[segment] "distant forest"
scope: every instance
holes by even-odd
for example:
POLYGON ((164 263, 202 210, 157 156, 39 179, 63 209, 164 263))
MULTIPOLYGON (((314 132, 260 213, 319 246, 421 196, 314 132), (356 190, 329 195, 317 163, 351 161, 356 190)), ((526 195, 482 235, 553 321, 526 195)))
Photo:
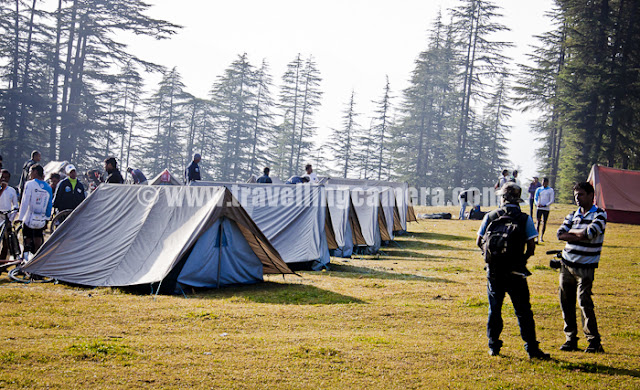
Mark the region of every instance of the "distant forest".
POLYGON ((447 188, 492 185, 505 162, 510 116, 513 110, 533 110, 539 117, 532 126, 544 146, 538 153, 540 170, 557 188, 567 188, 574 181, 586 178, 593 163, 629 169, 640 169, 640 79, 640 2, 628 0, 558 0, 547 16, 554 22, 554 29, 539 36, 526 64, 516 64, 502 52, 513 43, 494 40, 496 32, 509 30, 501 21, 501 8, 489 0, 461 0, 458 6, 434 18, 426 47, 417 56, 407 89, 395 92, 388 80, 378 96, 366 97, 376 103, 376 112, 366 115, 358 112, 357 90, 345 104, 341 124, 324 144, 315 144, 315 118, 322 101, 322 75, 312 55, 293 54, 284 74, 274 80, 267 59, 252 65, 246 53, 240 53, 211 86, 208 97, 189 94, 177 70, 150 63, 128 51, 126 43, 113 39, 119 31, 169 40, 181 27, 169 22, 148 17, 149 4, 135 0, 58 0, 56 9, 50 12, 38 8, 37 0, 1 0, 0 5, 0 154, 15 180, 33 148, 42 151, 44 161, 69 160, 84 169, 96 168, 106 156, 116 156, 123 166, 137 166, 151 177, 166 168, 180 176, 194 153, 202 153, 204 180, 243 181, 270 165, 273 174, 285 178, 303 171, 304 163, 313 162, 319 173, 342 177, 408 181, 413 186, 447 188), (163 80, 147 90, 142 87, 145 74, 159 71, 163 80))

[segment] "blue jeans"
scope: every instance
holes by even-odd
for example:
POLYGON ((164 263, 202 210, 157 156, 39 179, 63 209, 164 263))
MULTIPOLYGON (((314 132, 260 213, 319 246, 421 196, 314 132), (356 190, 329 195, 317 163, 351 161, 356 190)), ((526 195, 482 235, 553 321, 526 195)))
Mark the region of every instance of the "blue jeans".
POLYGON ((487 329, 487 334, 489 341, 489 347, 499 349, 502 344, 500 340, 500 335, 503 329, 503 322, 501 314, 502 305, 506 294, 508 293, 511 299, 518 322, 522 339, 526 342, 525 347, 527 351, 538 348, 538 343, 536 339, 535 324, 530 303, 530 296, 526 278, 511 274, 496 276, 489 276, 487 287, 489 306, 487 329))
POLYGON ((532 218, 532 220, 534 216, 533 212, 534 202, 534 198, 530 198, 529 200, 530 210, 530 215, 532 218))
POLYGON ((461 207, 459 217, 460 221, 461 220, 465 219, 465 211, 468 204, 466 201, 461 201, 460 205, 461 207))

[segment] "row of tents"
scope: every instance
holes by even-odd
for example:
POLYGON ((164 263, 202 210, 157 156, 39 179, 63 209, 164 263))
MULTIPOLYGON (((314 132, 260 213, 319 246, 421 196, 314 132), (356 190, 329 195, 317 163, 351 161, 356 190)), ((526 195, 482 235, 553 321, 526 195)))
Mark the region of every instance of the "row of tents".
POLYGON ((86 199, 52 235, 25 270, 33 274, 55 278, 65 282, 91 286, 123 286, 152 284, 160 291, 172 293, 183 291, 187 287, 204 287, 211 288, 262 281, 264 274, 291 274, 292 270, 308 268, 318 270, 329 266, 330 256, 349 257, 355 252, 375 254, 382 245, 407 230, 407 223, 416 220, 406 183, 336 179, 326 178, 321 185, 305 184, 294 185, 204 182, 195 182, 188 186, 182 185, 166 170, 146 186, 103 184, 86 199))

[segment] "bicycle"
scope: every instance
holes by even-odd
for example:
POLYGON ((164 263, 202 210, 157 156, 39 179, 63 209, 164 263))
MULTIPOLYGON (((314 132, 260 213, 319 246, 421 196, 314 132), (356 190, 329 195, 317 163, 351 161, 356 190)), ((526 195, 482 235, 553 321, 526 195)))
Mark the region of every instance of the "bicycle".
POLYGON ((9 215, 18 210, 12 210, 8 211, 0 211, 2 218, 0 229, 0 249, 7 245, 7 254, 11 257, 5 261, 0 262, 0 273, 12 266, 19 264, 22 259, 21 257, 22 251, 19 243, 17 231, 13 227, 12 223, 10 220, 9 215))
MULTIPOLYGON (((18 228, 14 230, 8 216, 11 212, 0 212, 4 217, 4 221, 2 227, 2 234, 0 237, 7 237, 7 242, 9 246, 8 250, 13 259, 0 265, 0 272, 5 271, 14 265, 14 268, 8 271, 8 275, 11 280, 15 282, 26 283, 36 282, 37 283, 46 283, 56 281, 52 278, 38 276, 22 270, 31 260, 32 258, 29 252, 29 248, 22 248, 19 243, 18 237, 18 233, 22 228, 22 223, 18 228)), ((4 245, 4 239, 2 245, 4 245)))
POLYGON ((28 254, 29 253, 25 251, 23 255, 23 259, 14 266, 16 267, 8 272, 9 277, 12 281, 22 283, 47 283, 52 282, 57 283, 56 279, 50 277, 46 277, 32 274, 24 270, 23 267, 27 265, 32 259, 28 254))

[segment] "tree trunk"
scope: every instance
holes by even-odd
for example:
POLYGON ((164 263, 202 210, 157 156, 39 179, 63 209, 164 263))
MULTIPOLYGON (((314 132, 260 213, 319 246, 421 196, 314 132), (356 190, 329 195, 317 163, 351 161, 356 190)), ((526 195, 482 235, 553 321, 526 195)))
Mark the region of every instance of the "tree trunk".
POLYGON ((56 13, 56 18, 57 22, 56 27, 56 39, 54 49, 54 69, 52 85, 52 93, 50 113, 49 151, 49 159, 53 161, 57 160, 57 133, 58 111, 58 86, 60 71, 60 62, 59 60, 62 25, 62 18, 61 14, 62 10, 62 0, 58 0, 58 7, 56 13))
POLYGON ((22 84, 20 89, 21 95, 19 113, 20 111, 19 121, 17 129, 17 140, 23 140, 31 138, 26 135, 26 120, 28 116, 28 111, 26 102, 31 94, 29 90, 29 77, 30 75, 29 70, 32 54, 31 50, 32 42, 34 18, 35 14, 36 0, 33 0, 29 24, 29 29, 27 38, 26 53, 22 80, 22 84))

